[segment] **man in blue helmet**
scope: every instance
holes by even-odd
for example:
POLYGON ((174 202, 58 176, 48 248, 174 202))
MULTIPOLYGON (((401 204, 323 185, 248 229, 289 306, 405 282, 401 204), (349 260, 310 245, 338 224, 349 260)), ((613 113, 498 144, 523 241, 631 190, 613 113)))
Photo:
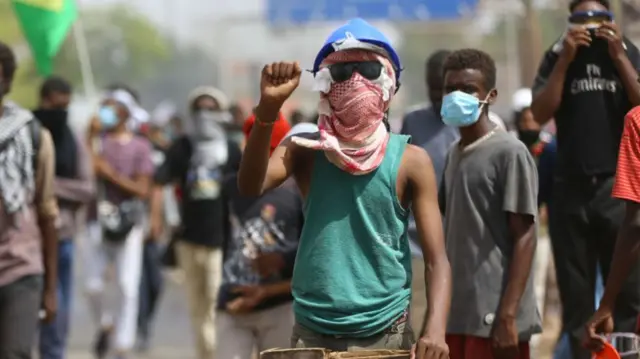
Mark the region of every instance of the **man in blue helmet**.
POLYGON ((305 199, 305 219, 292 281, 292 290, 296 323, 291 345, 298 348, 321 347, 336 351, 353 351, 369 349, 411 349, 415 338, 408 321, 411 283, 411 258, 407 236, 408 213, 411 208, 415 215, 425 261, 429 308, 423 335, 413 347, 415 359, 448 358, 448 349, 444 338, 449 309, 451 286, 451 272, 445 249, 437 198, 437 185, 431 161, 425 150, 409 144, 410 136, 390 134, 386 122, 389 104, 397 88, 401 66, 397 54, 383 34, 361 19, 354 19, 335 31, 321 49, 314 63, 315 87, 320 93, 318 133, 289 138, 269 156, 270 135, 279 110, 299 84, 301 72, 298 63, 280 62, 264 66, 261 81, 261 99, 255 110, 256 123, 248 139, 238 178, 239 190, 246 195, 257 195, 277 187, 290 177, 295 179, 305 199))

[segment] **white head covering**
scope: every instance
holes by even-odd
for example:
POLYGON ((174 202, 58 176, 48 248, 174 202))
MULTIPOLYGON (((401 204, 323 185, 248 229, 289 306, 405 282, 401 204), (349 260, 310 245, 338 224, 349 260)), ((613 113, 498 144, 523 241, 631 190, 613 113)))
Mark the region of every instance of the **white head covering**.
POLYGON ((135 99, 128 91, 119 89, 114 91, 106 93, 103 100, 112 100, 120 104, 125 107, 128 111, 130 115, 129 120, 129 125, 132 129, 136 130, 143 124, 149 121, 149 116, 148 112, 141 108, 135 99))
POLYGON ((193 90, 190 94, 188 98, 188 102, 189 106, 192 106, 195 100, 203 96, 208 96, 216 100, 219 106, 221 111, 228 111, 230 106, 230 102, 227 96, 221 90, 214 87, 208 86, 202 86, 193 90))
POLYGON ((160 128, 165 127, 169 122, 173 116, 177 113, 177 108, 172 102, 168 101, 162 101, 153 111, 150 119, 151 125, 160 128))
POLYGON ((531 89, 527 88, 521 88, 514 93, 512 97, 512 110, 515 112, 519 112, 531 106, 532 100, 532 93, 531 89))

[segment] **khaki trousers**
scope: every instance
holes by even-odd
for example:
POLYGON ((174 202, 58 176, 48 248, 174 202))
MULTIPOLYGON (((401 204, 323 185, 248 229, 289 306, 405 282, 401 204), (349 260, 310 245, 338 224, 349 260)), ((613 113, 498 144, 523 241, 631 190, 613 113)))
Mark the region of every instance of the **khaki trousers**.
POLYGON ((178 263, 184 274, 188 297, 192 326, 196 341, 198 359, 213 359, 216 347, 216 334, 215 319, 218 291, 221 283, 222 261, 223 254, 221 249, 202 246, 180 241, 176 245, 178 263))

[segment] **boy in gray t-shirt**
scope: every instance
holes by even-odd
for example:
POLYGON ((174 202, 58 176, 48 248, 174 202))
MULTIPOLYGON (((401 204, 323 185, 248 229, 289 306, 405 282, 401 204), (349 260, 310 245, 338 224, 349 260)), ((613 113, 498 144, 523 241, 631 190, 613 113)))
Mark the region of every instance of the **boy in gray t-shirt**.
POLYGON ((489 55, 477 50, 461 50, 451 54, 445 64, 445 95, 442 107, 442 116, 445 123, 460 128, 461 139, 448 154, 440 195, 441 208, 445 217, 445 231, 447 250, 452 269, 452 301, 447 336, 451 359, 500 358, 529 359, 528 343, 532 335, 541 331, 541 322, 534 297, 531 270, 536 244, 535 221, 537 213, 537 189, 538 183, 536 165, 528 150, 518 139, 491 123, 488 117, 488 105, 493 103, 497 95, 495 88, 495 65, 489 55))

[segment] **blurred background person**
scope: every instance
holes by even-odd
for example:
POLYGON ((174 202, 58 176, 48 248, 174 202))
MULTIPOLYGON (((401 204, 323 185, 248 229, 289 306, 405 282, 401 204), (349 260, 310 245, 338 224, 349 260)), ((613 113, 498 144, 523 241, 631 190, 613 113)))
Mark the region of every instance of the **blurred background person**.
MULTIPOLYGON (((273 348, 284 348, 290 345, 291 329, 294 323, 291 290, 291 280, 298 243, 303 223, 302 198, 294 180, 289 181, 281 186, 258 197, 247 197, 240 195, 237 184, 237 175, 233 174, 224 179, 229 206, 231 225, 230 235, 225 242, 226 251, 223 266, 223 278, 219 296, 216 322, 218 339, 217 358, 251 359, 255 349, 259 352, 273 348)), ((272 151, 287 134, 288 124, 282 117, 279 129, 271 134, 272 151)), ((246 138, 255 124, 255 116, 250 116, 243 126, 246 138)))
POLYGON ((228 212, 224 199, 223 184, 224 177, 234 173, 238 170, 241 154, 238 145, 229 138, 224 127, 232 121, 229 111, 229 102, 224 92, 212 87, 199 87, 192 91, 188 99, 188 106, 194 133, 176 139, 168 151, 166 159, 155 174, 155 187, 152 201, 151 220, 152 235, 156 236, 162 231, 163 223, 162 214, 163 202, 162 188, 170 184, 177 184, 181 190, 180 211, 182 220, 179 231, 175 235, 177 239, 176 252, 179 267, 184 271, 193 331, 195 336, 198 359, 209 359, 213 357, 216 345, 215 309, 221 280, 222 260, 222 245, 229 231, 228 212))
MULTIPOLYGON (((427 93, 430 104, 423 104, 409 110, 403 119, 401 133, 412 136, 412 143, 423 148, 429 155, 433 164, 435 176, 439 188, 442 179, 446 157, 449 150, 453 143, 459 139, 459 132, 456 127, 444 125, 440 112, 444 90, 443 67, 444 62, 451 52, 447 50, 437 50, 426 60, 424 74, 427 93)), ((410 240, 412 258, 412 283, 411 324, 414 332, 418 334, 422 331, 427 309, 424 262, 420 248, 418 234, 414 217, 411 215, 408 232, 410 240)))
POLYGON ((290 115, 289 116, 289 122, 292 127, 300 123, 307 122, 308 120, 304 113, 301 110, 297 109, 293 111, 292 111, 290 115))
POLYGON ((148 129, 148 124, 150 117, 148 112, 142 107, 141 103, 141 99, 140 95, 138 91, 127 84, 123 83, 114 83, 107 87, 107 91, 111 92, 118 91, 124 91, 130 95, 133 99, 136 107, 132 109, 133 113, 131 115, 128 125, 133 132, 139 134, 144 134, 148 129))
MULTIPOLYGON (((164 284, 162 269, 163 241, 165 242, 167 231, 160 233, 148 233, 143 249, 142 270, 140 285, 138 323, 137 349, 143 352, 149 349, 152 324, 164 284)), ((152 146, 152 160, 155 168, 159 168, 164 162, 166 158, 166 154, 172 143, 174 130, 171 125, 171 120, 175 115, 176 108, 173 104, 164 102, 160 104, 151 115, 146 134, 152 146)), ((177 206, 173 189, 166 186, 163 191, 164 215, 164 223, 171 223, 171 228, 177 224, 177 206)))
POLYGON ((70 83, 62 78, 53 76, 46 79, 41 86, 39 107, 32 112, 40 122, 51 134, 55 150, 55 177, 53 188, 60 211, 57 225, 59 242, 58 247, 58 309, 55 321, 41 326, 39 345, 41 359, 65 359, 67 337, 69 332, 73 287, 73 267, 75 249, 74 240, 78 233, 78 215, 95 197, 95 182, 90 154, 85 142, 75 135, 68 124, 68 109, 73 92, 70 83))
POLYGON ((242 129, 244 122, 247 117, 244 110, 239 104, 235 103, 230 105, 229 112, 232 116, 232 120, 227 129, 228 134, 230 138, 233 141, 238 144, 238 145, 244 141, 244 135, 242 129))
POLYGON ((55 172, 55 149, 49 131, 42 127, 31 112, 4 98, 10 93, 17 67, 15 55, 9 46, 0 41, 0 239, 0 358, 31 358, 38 328, 39 310, 43 310, 42 318, 46 324, 53 324, 57 308, 57 250, 58 242, 56 224, 59 212, 54 190, 55 172))
POLYGON ((149 196, 151 179, 153 173, 152 150, 147 140, 134 134, 130 129, 128 122, 139 108, 133 97, 125 91, 117 90, 108 94, 102 103, 98 116, 104 136, 100 139, 98 147, 93 153, 93 161, 96 175, 98 179, 98 209, 99 233, 87 239, 85 248, 86 256, 85 268, 87 293, 94 318, 99 327, 94 346, 94 352, 97 358, 104 358, 113 346, 116 358, 125 358, 133 347, 135 342, 139 304, 139 291, 142 263, 143 244, 146 227, 145 202, 149 196), (118 286, 118 298, 115 319, 104 306, 105 274, 110 264, 115 266, 115 280, 118 286))
MULTIPOLYGON (((557 162, 553 192, 553 216, 549 216, 553 250, 558 284, 563 305, 563 331, 570 334, 571 354, 574 359, 590 358, 591 353, 582 346, 582 327, 595 310, 594 299, 599 264, 604 277, 608 276, 613 250, 624 213, 624 202, 611 197, 618 153, 625 115, 631 108, 640 104, 640 86, 636 69, 640 68, 640 53, 633 43, 624 36, 613 18, 609 0, 572 0, 569 6, 570 15, 568 29, 544 54, 533 88, 533 100, 531 108, 535 121, 545 125, 551 118, 555 118, 557 127, 557 162)), ((633 331, 640 308, 640 286, 637 275, 632 275, 616 305, 616 330, 626 332, 633 331)))

